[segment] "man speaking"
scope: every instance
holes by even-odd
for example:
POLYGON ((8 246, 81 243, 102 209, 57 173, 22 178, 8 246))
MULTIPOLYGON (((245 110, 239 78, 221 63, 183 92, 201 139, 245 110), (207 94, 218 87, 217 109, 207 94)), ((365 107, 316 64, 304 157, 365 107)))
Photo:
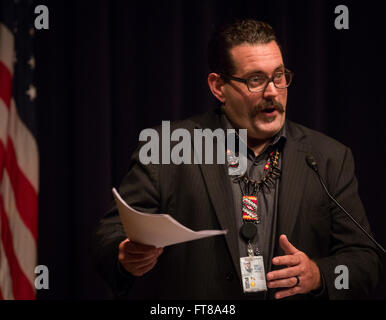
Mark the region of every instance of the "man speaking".
POLYGON ((191 230, 214 229, 228 229, 227 235, 197 240, 163 248, 157 248, 132 241, 126 238, 116 207, 112 208, 100 222, 96 234, 95 255, 99 272, 108 283, 117 298, 140 299, 274 299, 289 297, 296 299, 339 299, 366 298, 376 286, 381 267, 376 248, 338 208, 325 193, 316 174, 307 163, 307 157, 312 156, 329 191, 346 210, 370 233, 369 224, 357 190, 353 157, 350 149, 331 138, 286 119, 287 94, 294 74, 285 66, 281 50, 272 28, 266 23, 253 20, 240 20, 217 29, 212 36, 208 48, 209 67, 208 84, 212 93, 222 104, 221 108, 172 124, 172 129, 184 128, 193 134, 193 129, 247 129, 247 139, 239 142, 247 145, 246 155, 240 155, 237 148, 225 150, 228 161, 224 164, 142 164, 139 157, 140 145, 132 157, 128 172, 119 189, 122 199, 139 211, 155 213, 167 213, 191 230), (247 157, 247 170, 241 175, 228 175, 228 166, 237 167, 239 162, 231 160, 241 156, 247 157), (348 271, 348 289, 336 286, 336 267, 345 266, 348 271))

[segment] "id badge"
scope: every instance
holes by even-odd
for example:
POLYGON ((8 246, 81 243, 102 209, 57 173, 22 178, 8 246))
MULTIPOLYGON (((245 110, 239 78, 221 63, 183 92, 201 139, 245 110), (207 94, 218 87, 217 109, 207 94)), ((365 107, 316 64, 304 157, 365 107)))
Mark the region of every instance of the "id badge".
POLYGON ((263 258, 260 254, 259 256, 252 256, 244 257, 240 258, 241 275, 242 279, 244 293, 247 292, 252 292, 267 291, 265 272, 264 267, 263 258))

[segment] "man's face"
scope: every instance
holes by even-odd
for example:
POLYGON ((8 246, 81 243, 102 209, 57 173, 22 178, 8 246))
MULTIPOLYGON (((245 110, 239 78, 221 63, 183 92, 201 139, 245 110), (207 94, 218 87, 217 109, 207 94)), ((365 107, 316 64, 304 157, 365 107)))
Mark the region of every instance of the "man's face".
MULTIPOLYGON (((248 130, 248 139, 264 140, 269 138, 276 134, 284 125, 287 96, 287 89, 277 89, 271 81, 265 90, 257 93, 250 92, 245 84, 231 80, 223 86, 223 91, 225 99, 225 113, 235 127, 248 130)), ((264 74, 269 77, 279 71, 284 71, 284 65, 280 49, 274 40, 266 44, 255 44, 257 45, 244 44, 236 46, 231 49, 231 54, 236 72, 231 76, 246 79, 251 76, 264 74)))

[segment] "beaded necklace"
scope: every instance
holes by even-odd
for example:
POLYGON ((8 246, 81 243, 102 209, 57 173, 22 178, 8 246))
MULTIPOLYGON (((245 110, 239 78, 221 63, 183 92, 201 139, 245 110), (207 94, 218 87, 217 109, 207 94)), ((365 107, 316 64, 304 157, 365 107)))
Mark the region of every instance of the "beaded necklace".
POLYGON ((280 153, 277 148, 276 151, 272 151, 264 167, 265 176, 260 181, 250 178, 246 172, 242 175, 234 178, 234 182, 239 184, 242 196, 242 218, 244 223, 240 230, 241 235, 248 243, 248 251, 252 250, 250 242, 255 236, 257 232, 257 224, 259 224, 261 220, 261 216, 258 211, 258 192, 269 193, 275 185, 276 180, 280 177, 281 171, 278 166, 278 161, 280 153))

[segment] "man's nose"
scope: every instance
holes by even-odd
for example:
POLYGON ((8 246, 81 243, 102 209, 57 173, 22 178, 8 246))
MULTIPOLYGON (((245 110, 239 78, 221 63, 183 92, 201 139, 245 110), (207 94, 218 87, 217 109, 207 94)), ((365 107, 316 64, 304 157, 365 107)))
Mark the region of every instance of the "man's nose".
POLYGON ((264 91, 264 97, 267 98, 272 97, 276 97, 278 94, 278 89, 277 89, 272 81, 270 81, 264 91))

